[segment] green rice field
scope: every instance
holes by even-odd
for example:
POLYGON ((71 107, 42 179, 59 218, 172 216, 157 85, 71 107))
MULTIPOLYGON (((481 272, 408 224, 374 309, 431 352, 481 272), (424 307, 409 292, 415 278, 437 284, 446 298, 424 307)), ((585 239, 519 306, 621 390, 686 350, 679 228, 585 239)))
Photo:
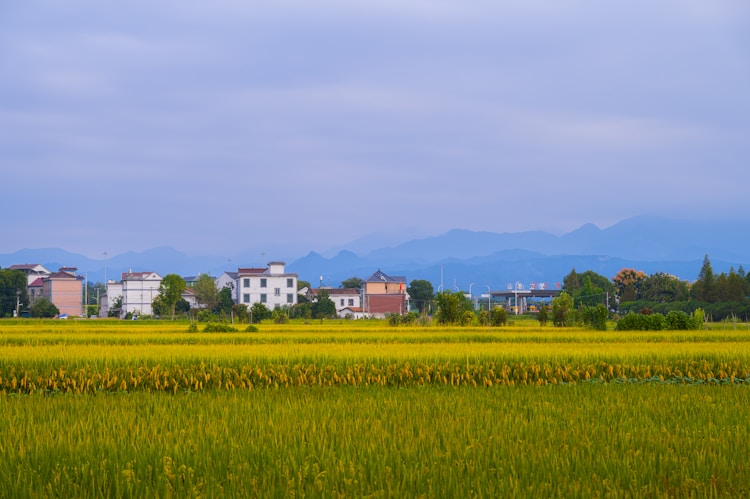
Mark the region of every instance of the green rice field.
POLYGON ((750 332, 746 326, 698 331, 622 332, 551 328, 528 322, 500 328, 391 327, 376 321, 339 321, 259 326, 259 332, 188 333, 188 323, 99 321, 0 321, 0 497, 750 497, 750 422, 750 332))

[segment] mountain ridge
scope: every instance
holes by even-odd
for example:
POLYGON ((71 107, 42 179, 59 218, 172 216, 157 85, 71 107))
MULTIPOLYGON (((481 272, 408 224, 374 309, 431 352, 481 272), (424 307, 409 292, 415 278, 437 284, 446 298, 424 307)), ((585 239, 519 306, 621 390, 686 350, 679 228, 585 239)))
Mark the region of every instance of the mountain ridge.
MULTIPOLYGON (((316 285, 320 281, 327 285, 337 285, 344 279, 355 276, 365 278, 379 268, 392 275, 406 275, 408 280, 423 279, 446 286, 445 279, 465 289, 473 282, 488 281, 496 288, 515 281, 559 282, 574 266, 578 271, 591 270, 610 277, 622 267, 631 267, 648 272, 667 272, 689 280, 697 276, 703 257, 708 254, 717 273, 750 262, 750 236, 743 235, 750 224, 744 221, 693 221, 641 216, 626 219, 603 230, 590 222, 560 236, 542 231, 505 232, 475 231, 455 228, 438 235, 413 239, 389 246, 371 248, 358 253, 342 247, 337 251, 310 251, 288 262, 287 270, 316 285)), ((129 270, 154 271, 161 274, 176 273, 184 276, 208 273, 215 276, 242 266, 258 266, 260 253, 246 251, 230 257, 188 255, 166 245, 139 252, 130 251, 102 259, 93 259, 58 248, 25 249, 9 254, 0 254, 0 266, 25 263, 41 263, 51 271, 61 266, 75 266, 91 280, 118 279, 120 274, 129 270)), ((270 254, 269 261, 279 259, 270 254)))

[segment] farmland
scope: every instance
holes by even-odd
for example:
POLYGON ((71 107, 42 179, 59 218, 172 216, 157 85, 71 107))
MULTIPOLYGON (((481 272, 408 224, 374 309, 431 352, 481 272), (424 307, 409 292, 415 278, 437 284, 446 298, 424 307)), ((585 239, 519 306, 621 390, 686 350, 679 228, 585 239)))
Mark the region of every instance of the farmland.
POLYGON ((0 330, 0 489, 13 496, 362 496, 416 495, 421 496, 741 496, 750 494, 750 429, 745 414, 750 398, 750 333, 746 325, 699 331, 636 333, 551 328, 522 323, 502 328, 389 327, 375 321, 331 321, 308 324, 262 324, 258 332, 189 333, 187 323, 96 321, 3 321, 0 330))

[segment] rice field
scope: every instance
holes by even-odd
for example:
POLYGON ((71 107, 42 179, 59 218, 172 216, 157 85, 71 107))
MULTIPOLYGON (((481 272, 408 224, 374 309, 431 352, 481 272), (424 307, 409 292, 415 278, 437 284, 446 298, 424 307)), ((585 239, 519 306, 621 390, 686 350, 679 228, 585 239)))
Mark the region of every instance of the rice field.
POLYGON ((598 332, 523 324, 499 328, 390 327, 375 321, 335 321, 307 324, 261 325, 257 333, 189 333, 187 323, 96 321, 1 321, 0 326, 0 492, 2 497, 360 497, 740 497, 750 495, 750 427, 746 413, 750 403, 750 331, 743 327, 684 332, 598 332))

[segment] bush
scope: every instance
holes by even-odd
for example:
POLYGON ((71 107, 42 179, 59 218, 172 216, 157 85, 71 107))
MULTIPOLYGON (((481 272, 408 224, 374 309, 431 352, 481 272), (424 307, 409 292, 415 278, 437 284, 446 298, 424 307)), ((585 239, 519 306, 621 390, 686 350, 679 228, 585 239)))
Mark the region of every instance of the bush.
POLYGON ((198 328, 197 324, 191 323, 188 329, 188 332, 195 333, 193 332, 198 332, 198 328))
POLYGON ((666 319, 667 329, 672 330, 682 330, 693 329, 692 324, 692 320, 690 316, 686 313, 682 311, 673 310, 668 312, 665 318, 666 319))
POLYGON ((258 328, 255 326, 251 324, 246 327, 244 331, 247 332, 258 332, 258 328))
POLYGON ((663 330, 667 328, 667 321, 663 315, 659 313, 654 313, 646 315, 642 314, 637 314, 633 312, 630 312, 617 322, 616 330, 621 331, 640 331, 651 330, 655 331, 659 330, 663 330))
POLYGON ((238 330, 234 327, 228 324, 220 323, 214 323, 210 322, 204 327, 203 332, 237 332, 238 330))
POLYGON ((59 309, 55 305, 45 298, 38 298, 35 302, 31 307, 30 312, 31 317, 36 318, 51 318, 60 314, 59 309))
POLYGON ((495 306, 490 312, 488 317, 489 325, 494 326, 503 326, 507 324, 507 313, 506 309, 500 306, 495 306))
POLYGON ((272 311, 272 318, 275 324, 285 324, 289 323, 289 317, 286 312, 287 311, 277 308, 272 311))
POLYGON ((585 305, 581 306, 580 317, 584 324, 596 330, 607 330, 607 324, 608 312, 606 306, 602 304, 599 304, 594 306, 587 306, 585 305))

